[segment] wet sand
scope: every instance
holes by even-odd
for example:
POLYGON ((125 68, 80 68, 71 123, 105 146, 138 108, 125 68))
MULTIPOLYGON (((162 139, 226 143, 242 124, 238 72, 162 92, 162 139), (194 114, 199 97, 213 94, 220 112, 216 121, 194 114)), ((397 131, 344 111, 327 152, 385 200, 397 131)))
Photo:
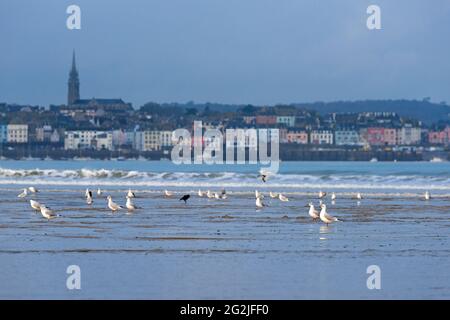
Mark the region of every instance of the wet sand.
MULTIPOLYGON (((0 298, 74 298, 201 299, 326 299, 332 298, 359 299, 398 299, 405 298, 450 299, 450 199, 443 196, 427 202, 406 194, 367 194, 360 204, 348 194, 339 195, 335 205, 327 201, 328 211, 344 221, 327 227, 322 222, 314 222, 308 217, 305 205, 310 201, 318 202, 313 191, 305 190, 289 193, 290 202, 283 202, 266 196, 265 201, 269 206, 260 210, 255 209, 253 190, 233 190, 226 200, 200 198, 189 189, 179 190, 173 198, 164 198, 160 189, 138 189, 135 204, 144 208, 132 214, 123 211, 113 214, 106 208, 106 198, 94 196, 94 205, 88 206, 85 202, 82 189, 49 186, 33 197, 56 210, 62 216, 48 222, 29 207, 28 200, 17 199, 18 189, 4 187, 0 188, 0 262, 2 269, 0 276, 0 298), (66 285, 66 267, 73 264, 81 266, 81 290, 67 290, 66 285), (366 268, 374 264, 380 266, 382 274, 382 290, 368 290, 366 268), (186 205, 178 200, 179 196, 190 191, 193 197, 186 205)), ((103 195, 111 194, 116 202, 124 205, 126 189, 114 188, 103 195)))

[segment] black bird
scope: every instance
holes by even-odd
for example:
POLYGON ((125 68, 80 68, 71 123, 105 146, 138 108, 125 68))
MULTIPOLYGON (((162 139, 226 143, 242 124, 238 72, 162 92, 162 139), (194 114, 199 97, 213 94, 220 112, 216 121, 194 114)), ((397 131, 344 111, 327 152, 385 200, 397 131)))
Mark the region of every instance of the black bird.
POLYGON ((188 194, 184 195, 178 200, 181 201, 183 200, 186 204, 187 202, 187 201, 190 197, 190 195, 188 194))
POLYGON ((260 175, 260 176, 263 182, 265 183, 267 180, 267 175, 263 174, 260 175))

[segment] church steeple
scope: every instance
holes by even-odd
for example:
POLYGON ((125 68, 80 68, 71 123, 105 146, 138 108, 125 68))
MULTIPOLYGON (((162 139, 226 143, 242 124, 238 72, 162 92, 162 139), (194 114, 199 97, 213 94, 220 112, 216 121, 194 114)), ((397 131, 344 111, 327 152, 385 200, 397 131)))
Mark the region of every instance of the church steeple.
POLYGON ((73 51, 72 62, 72 67, 69 75, 68 88, 68 105, 69 105, 73 104, 76 100, 80 99, 79 86, 79 81, 78 72, 76 68, 75 50, 73 51))

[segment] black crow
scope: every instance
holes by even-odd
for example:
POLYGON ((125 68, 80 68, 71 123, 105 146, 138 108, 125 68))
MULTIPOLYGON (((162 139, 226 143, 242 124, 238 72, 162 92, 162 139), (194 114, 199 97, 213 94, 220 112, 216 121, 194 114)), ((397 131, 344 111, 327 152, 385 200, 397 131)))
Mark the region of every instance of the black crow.
POLYGON ((178 200, 181 201, 182 200, 186 203, 189 198, 190 198, 190 195, 188 194, 184 195, 178 200))

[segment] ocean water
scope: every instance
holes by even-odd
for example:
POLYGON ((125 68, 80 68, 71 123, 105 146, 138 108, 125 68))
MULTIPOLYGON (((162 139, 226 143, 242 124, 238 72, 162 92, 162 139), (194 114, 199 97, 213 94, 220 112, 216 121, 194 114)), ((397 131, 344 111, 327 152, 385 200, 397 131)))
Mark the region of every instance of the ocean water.
POLYGON ((0 161, 0 294, 0 298, 124 299, 359 299, 450 299, 450 163, 282 162, 279 174, 270 176, 266 184, 257 179, 259 166, 229 166, 190 165, 178 166, 165 161, 0 161), (317 207, 319 190, 338 194, 335 204, 326 197, 329 212, 343 221, 329 226, 310 220, 306 206, 311 200, 317 207), (124 204, 126 191, 130 188, 136 193, 135 203, 142 208, 131 214, 124 210, 113 214, 106 208, 106 196, 110 194, 117 203, 124 204), (48 222, 31 209, 28 202, 32 198, 49 206, 61 216, 48 222), (68 265, 78 265, 81 271, 81 290, 69 290, 66 286, 68 265), (367 286, 367 267, 375 264, 381 269, 381 290, 369 290, 367 286), (201 198, 196 195, 198 189, 217 191, 227 189, 228 198, 224 200, 201 198), (93 190, 103 189, 101 197, 94 194, 94 203, 90 206, 85 203, 84 192, 87 187, 93 190), (25 199, 16 198, 22 188, 32 185, 38 188, 40 192, 25 199), (267 208, 255 209, 254 192, 256 188, 264 194, 267 208), (282 192, 291 200, 285 203, 268 196, 269 191, 282 192), (178 198, 187 193, 192 195, 186 205, 178 198), (174 198, 163 197, 164 189, 174 191, 174 198), (365 198, 359 202, 353 198, 358 190, 365 198), (424 191, 430 191, 432 200, 423 200, 424 191))

